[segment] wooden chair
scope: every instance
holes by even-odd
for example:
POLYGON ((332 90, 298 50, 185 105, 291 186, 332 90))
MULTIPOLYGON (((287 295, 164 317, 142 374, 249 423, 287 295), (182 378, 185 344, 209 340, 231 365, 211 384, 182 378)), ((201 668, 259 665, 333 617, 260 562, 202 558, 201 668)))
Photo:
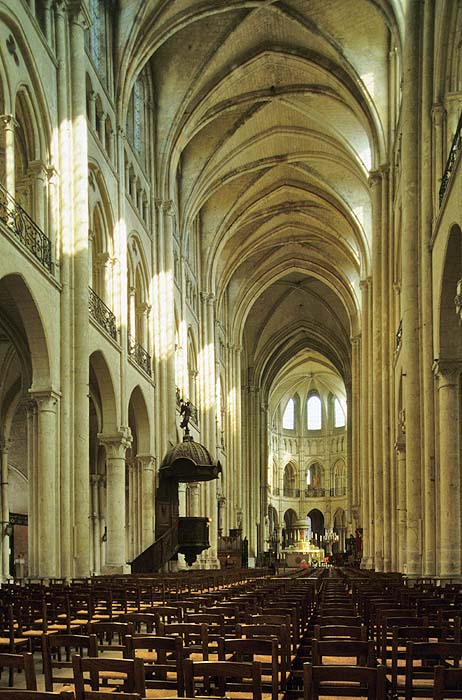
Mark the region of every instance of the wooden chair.
POLYGON ((30 645, 29 639, 20 633, 19 625, 17 619, 15 618, 13 605, 10 604, 3 608, 0 613, 0 651, 15 654, 29 649, 30 645))
POLYGON ((106 694, 108 698, 114 698, 113 691, 117 690, 117 698, 121 697, 121 693, 135 693, 142 697, 146 696, 143 661, 139 659, 124 659, 104 657, 85 657, 75 654, 72 658, 74 680, 75 700, 95 700, 104 696, 95 694, 96 690, 106 694), (112 677, 119 676, 123 681, 108 688, 107 683, 108 675, 112 677), (86 689, 85 685, 90 685, 91 690, 86 689))
POLYGON ((74 680, 71 656, 76 653, 83 657, 85 649, 87 656, 96 657, 98 653, 97 640, 95 635, 55 634, 50 635, 48 634, 43 636, 42 641, 42 656, 45 685, 46 691, 54 691, 54 684, 64 685, 68 684, 73 685, 74 680))
POLYGON ((225 625, 224 614, 193 613, 195 614, 185 614, 185 622, 189 623, 190 622, 207 625, 208 631, 209 646, 208 651, 209 655, 217 653, 218 637, 225 637, 225 625))
POLYGON ((147 689, 157 689, 177 691, 179 697, 184 696, 184 672, 183 668, 184 656, 183 643, 181 637, 165 637, 149 635, 151 636, 126 636, 126 644, 125 657, 132 659, 141 659, 144 665, 145 679, 145 685, 147 689))
POLYGON ((423 697, 430 697, 433 683, 434 667, 438 665, 444 665, 448 663, 458 669, 462 656, 462 644, 453 642, 417 642, 411 641, 407 643, 405 677, 405 684, 404 693, 406 700, 423 697))
POLYGON ((264 638, 269 639, 276 638, 278 641, 278 649, 280 657, 281 668, 283 668, 283 678, 285 679, 291 664, 291 660, 290 637, 287 625, 255 624, 243 624, 237 625, 236 632, 236 637, 253 638, 264 638))
MULTIPOLYGON (((75 700, 75 696, 73 692, 69 691, 55 692, 57 693, 43 691, 11 689, 0 689, 0 700, 75 700)), ((140 700, 140 695, 135 698, 128 698, 125 700, 140 700)))
POLYGON ((314 666, 338 664, 338 659, 344 659, 344 665, 351 665, 375 667, 377 663, 373 641, 366 641, 347 639, 349 640, 325 640, 312 639, 312 662, 314 666), (328 661, 324 662, 325 657, 328 661), (335 661, 330 660, 335 658, 335 661))
MULTIPOLYGON (((220 638, 218 642, 218 657, 220 661, 228 661, 247 662, 260 661, 262 676, 261 683, 262 691, 271 693, 272 700, 278 700, 279 687, 285 687, 285 669, 280 667, 277 639, 266 639, 260 638, 246 639, 242 638, 232 639, 220 638)), ((238 682, 228 684, 228 691, 235 691, 246 690, 246 686, 238 682)))
POLYGON ((434 668, 433 687, 433 700, 449 700, 453 698, 462 698, 462 668, 449 668, 442 666, 437 666, 434 668))
POLYGON ((160 625, 159 636, 166 636, 181 637, 183 644, 184 655, 194 660, 208 660, 209 643, 208 636, 208 629, 206 623, 168 623, 160 625))
POLYGON ((334 698, 345 696, 349 698, 358 697, 365 697, 369 700, 386 700, 386 684, 385 667, 381 665, 375 668, 360 666, 315 666, 305 662, 303 672, 304 700, 319 700, 320 695, 334 698))
POLYGON ((37 690, 35 667, 34 664, 33 653, 27 652, 18 654, 0 653, 0 670, 7 668, 9 672, 9 686, 12 687, 14 683, 14 671, 20 672, 24 672, 25 686, 27 690, 37 690))
POLYGON ((353 625, 354 626, 342 625, 323 625, 315 624, 313 630, 313 637, 318 640, 327 639, 355 639, 367 641, 367 627, 363 624, 359 626, 353 625))
POLYGON ((419 642, 432 642, 445 640, 445 629, 437 627, 429 627, 421 625, 413 626, 400 626, 396 625, 392 628, 391 651, 391 686, 392 694, 401 696, 404 694, 405 682, 405 670, 406 664, 407 646, 410 641, 419 642))
POLYGON ((133 636, 134 632, 133 623, 129 622, 107 621, 100 621, 98 622, 90 622, 87 626, 87 635, 96 635, 98 652, 103 651, 119 651, 122 655, 126 645, 126 639, 127 635, 133 636))
MULTIPOLYGON (((261 675, 261 667, 259 662, 254 662, 210 661, 196 662, 186 658, 184 662, 186 696, 193 697, 197 696, 196 690, 199 684, 199 679, 202 679, 200 686, 203 692, 198 695, 208 695, 212 690, 214 695, 225 697, 228 683, 244 683, 248 678, 248 692, 245 696, 250 697, 254 700, 262 700, 261 675)), ((244 694, 241 689, 238 694, 243 698, 244 694)))
POLYGON ((136 611, 122 614, 119 619, 120 622, 133 624, 133 628, 134 634, 159 634, 161 623, 160 618, 155 612, 136 611))

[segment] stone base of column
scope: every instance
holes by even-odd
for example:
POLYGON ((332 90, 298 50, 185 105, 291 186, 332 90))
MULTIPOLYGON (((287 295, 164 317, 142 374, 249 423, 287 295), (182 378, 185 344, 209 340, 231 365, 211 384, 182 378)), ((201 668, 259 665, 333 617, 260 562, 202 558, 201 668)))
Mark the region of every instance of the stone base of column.
POLYGON ((131 574, 131 568, 129 564, 118 565, 116 564, 106 564, 102 569, 102 575, 131 574))

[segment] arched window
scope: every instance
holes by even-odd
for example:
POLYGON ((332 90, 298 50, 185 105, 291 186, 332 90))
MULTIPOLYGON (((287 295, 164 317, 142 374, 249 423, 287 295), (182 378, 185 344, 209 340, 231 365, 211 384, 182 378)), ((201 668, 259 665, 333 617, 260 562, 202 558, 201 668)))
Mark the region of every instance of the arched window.
POLYGON ((291 398, 287 403, 283 416, 283 422, 282 420, 283 428, 286 429, 293 430, 295 426, 294 400, 291 398))
POLYGON ((345 427, 345 415, 343 410, 337 397, 336 396, 334 403, 334 427, 336 428, 345 427))
POLYGON ((313 395, 308 398, 307 405, 307 426, 308 430, 320 430, 322 427, 322 406, 320 398, 318 395, 313 395))

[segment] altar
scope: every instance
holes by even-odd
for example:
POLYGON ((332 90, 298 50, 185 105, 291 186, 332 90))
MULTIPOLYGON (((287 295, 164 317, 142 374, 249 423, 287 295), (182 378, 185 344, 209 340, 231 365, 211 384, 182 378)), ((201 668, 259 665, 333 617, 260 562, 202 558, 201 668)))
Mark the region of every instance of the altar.
POLYGON ((321 564, 324 560, 326 551, 317 544, 311 541, 311 532, 306 520, 302 519, 295 522, 293 530, 295 537, 295 542, 282 550, 287 568, 298 568, 304 559, 309 567, 317 564, 321 564))
POLYGON ((317 565, 323 562, 325 555, 324 549, 316 547, 316 545, 304 542, 298 542, 293 545, 283 550, 282 550, 285 560, 286 566, 289 568, 299 568, 301 562, 304 559, 309 566, 317 565))

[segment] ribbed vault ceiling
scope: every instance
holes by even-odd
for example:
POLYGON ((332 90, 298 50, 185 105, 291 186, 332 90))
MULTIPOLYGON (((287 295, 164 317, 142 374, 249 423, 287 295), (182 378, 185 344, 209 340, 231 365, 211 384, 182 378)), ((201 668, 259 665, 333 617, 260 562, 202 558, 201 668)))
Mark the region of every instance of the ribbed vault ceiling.
POLYGON ((154 77, 159 196, 176 199, 181 236, 184 242, 198 219, 201 225, 202 289, 215 292, 220 303, 226 298, 233 311, 233 324, 229 331, 236 342, 242 342, 257 382, 268 391, 283 373, 295 356, 297 372, 307 374, 313 351, 325 357, 347 382, 351 369, 351 337, 359 331, 359 282, 370 274, 371 220, 369 172, 386 162, 389 106, 388 99, 389 63, 393 47, 399 52, 403 9, 399 0, 256 0, 251 1, 145 0, 139 3, 136 23, 130 16, 138 4, 127 3, 121 29, 121 82, 129 94, 134 77, 149 61, 154 77))

